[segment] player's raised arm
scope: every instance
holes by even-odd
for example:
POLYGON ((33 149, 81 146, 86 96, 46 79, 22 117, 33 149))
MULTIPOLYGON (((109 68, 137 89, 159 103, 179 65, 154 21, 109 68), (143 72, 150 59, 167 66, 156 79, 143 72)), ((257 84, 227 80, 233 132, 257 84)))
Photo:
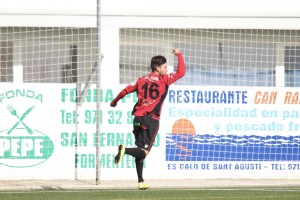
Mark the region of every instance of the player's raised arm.
POLYGON ((173 54, 177 56, 178 60, 178 66, 176 72, 171 73, 168 77, 168 81, 167 81, 169 85, 170 85, 185 75, 186 71, 185 62, 184 64, 184 59, 183 59, 181 51, 177 48, 174 48, 172 51, 173 54))
POLYGON ((177 56, 178 60, 178 67, 176 73, 177 73, 179 77, 178 79, 184 76, 186 72, 186 68, 185 66, 184 59, 183 59, 181 51, 177 48, 174 48, 173 50, 173 54, 177 56))

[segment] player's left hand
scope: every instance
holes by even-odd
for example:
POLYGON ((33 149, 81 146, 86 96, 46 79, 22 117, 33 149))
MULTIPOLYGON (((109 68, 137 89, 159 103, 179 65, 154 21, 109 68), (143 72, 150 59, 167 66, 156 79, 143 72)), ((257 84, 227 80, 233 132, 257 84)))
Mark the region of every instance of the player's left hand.
POLYGON ((117 104, 112 101, 110 104, 111 107, 116 107, 117 104))

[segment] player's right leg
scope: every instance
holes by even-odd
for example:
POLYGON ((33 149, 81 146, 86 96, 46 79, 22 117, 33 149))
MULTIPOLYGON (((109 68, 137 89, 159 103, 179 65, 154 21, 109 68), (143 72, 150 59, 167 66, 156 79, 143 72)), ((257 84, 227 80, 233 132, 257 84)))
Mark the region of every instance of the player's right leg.
POLYGON ((119 145, 118 148, 118 152, 116 156, 115 155, 115 159, 114 163, 117 164, 121 161, 125 153, 125 146, 121 145, 119 145))

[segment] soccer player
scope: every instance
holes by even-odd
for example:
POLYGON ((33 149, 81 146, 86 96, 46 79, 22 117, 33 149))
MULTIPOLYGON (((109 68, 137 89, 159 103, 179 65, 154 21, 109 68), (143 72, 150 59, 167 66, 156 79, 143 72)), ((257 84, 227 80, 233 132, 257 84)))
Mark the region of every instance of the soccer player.
POLYGON ((178 59, 178 69, 174 72, 167 75, 167 61, 165 57, 160 55, 154 56, 151 60, 151 66, 152 72, 146 76, 141 77, 123 89, 110 104, 111 107, 115 107, 120 99, 133 92, 137 92, 138 102, 134 105, 132 113, 135 117, 133 123, 133 133, 135 136, 135 140, 136 148, 127 148, 123 145, 118 145, 118 152, 115 158, 115 164, 118 164, 122 159, 125 153, 134 157, 135 157, 135 161, 138 180, 138 189, 143 190, 148 189, 150 186, 144 182, 143 175, 143 161, 151 150, 153 144, 159 128, 159 123, 162 106, 167 95, 169 86, 185 75, 186 70, 182 54, 178 48, 174 48, 172 52, 178 59))

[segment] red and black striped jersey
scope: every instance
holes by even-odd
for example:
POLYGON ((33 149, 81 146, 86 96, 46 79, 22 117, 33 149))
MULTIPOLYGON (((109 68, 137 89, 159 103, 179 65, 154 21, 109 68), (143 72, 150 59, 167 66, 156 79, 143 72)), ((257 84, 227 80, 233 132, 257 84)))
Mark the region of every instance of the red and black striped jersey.
POLYGON ((129 93, 137 92, 138 102, 134 106, 132 114, 136 116, 141 116, 150 115, 155 117, 159 119, 163 103, 167 95, 169 86, 179 79, 185 75, 186 70, 183 58, 181 53, 177 53, 178 63, 178 67, 176 71, 172 73, 159 76, 155 72, 151 72, 151 73, 138 79, 123 89, 113 101, 113 103, 117 104, 117 102, 129 93))

